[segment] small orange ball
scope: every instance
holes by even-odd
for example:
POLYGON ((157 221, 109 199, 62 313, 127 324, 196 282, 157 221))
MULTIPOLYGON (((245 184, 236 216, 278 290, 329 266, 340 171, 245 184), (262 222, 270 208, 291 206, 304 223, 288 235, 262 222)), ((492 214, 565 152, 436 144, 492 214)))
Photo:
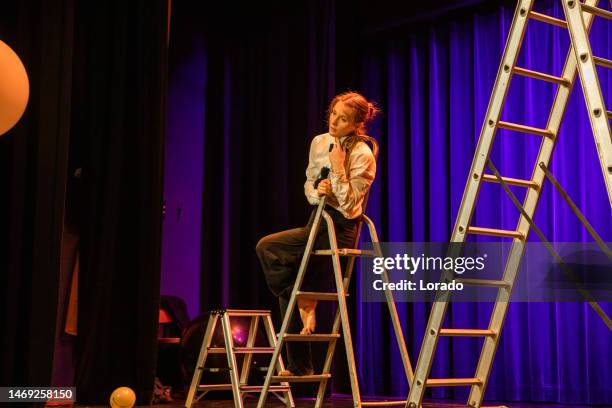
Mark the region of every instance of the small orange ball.
POLYGON ((110 404, 112 408, 132 408, 136 401, 136 396, 134 392, 131 388, 127 387, 118 387, 111 395, 110 400, 110 404))

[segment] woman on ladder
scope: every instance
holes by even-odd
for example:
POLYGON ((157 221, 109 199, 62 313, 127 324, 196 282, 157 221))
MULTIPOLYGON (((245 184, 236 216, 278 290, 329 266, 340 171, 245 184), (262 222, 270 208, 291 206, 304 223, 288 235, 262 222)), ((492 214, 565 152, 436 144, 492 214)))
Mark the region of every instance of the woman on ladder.
MULTIPOLYGON (((369 147, 362 139, 365 133, 367 123, 373 119, 378 111, 374 104, 357 92, 346 92, 334 97, 329 106, 328 117, 328 132, 317 136, 311 142, 304 192, 309 204, 318 205, 320 197, 327 196, 326 210, 333 220, 339 249, 354 247, 364 199, 375 177, 376 169, 375 159, 369 147)), ((258 242, 256 250, 269 288, 279 300, 281 316, 285 315, 301 259, 303 255, 315 214, 315 209, 305 227, 291 229, 266 236, 258 242)), ((287 344, 288 363, 287 370, 280 375, 313 375, 313 369, 310 347, 308 342, 291 342, 287 344)), ((295 313, 288 327, 287 333, 312 334, 316 329, 316 300, 298 299, 299 317, 295 313)), ((326 222, 321 222, 314 249, 329 249, 329 241, 326 222)), ((310 286, 318 280, 315 276, 316 271, 323 268, 307 268, 302 289, 310 286)))

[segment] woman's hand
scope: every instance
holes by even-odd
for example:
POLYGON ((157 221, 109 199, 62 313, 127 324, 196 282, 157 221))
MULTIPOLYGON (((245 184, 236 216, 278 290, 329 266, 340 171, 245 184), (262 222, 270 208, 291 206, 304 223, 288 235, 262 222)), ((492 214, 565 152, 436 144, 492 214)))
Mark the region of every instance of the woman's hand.
POLYGON ((341 146, 339 142, 335 142, 333 147, 329 154, 329 159, 331 164, 331 168, 333 172, 344 172, 344 163, 346 155, 345 151, 341 146))
POLYGON ((331 181, 328 179, 324 179, 319 182, 317 189, 319 196, 323 196, 327 195, 328 196, 332 196, 333 194, 331 185, 331 181))

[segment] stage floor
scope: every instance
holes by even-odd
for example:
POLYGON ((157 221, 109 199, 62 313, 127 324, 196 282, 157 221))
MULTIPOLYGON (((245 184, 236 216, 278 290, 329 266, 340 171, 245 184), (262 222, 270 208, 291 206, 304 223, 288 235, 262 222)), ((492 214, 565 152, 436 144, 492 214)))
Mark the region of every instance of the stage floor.
MULTIPOLYGON (((509 408, 576 408, 599 407, 595 405, 577 405, 538 403, 507 402, 509 403, 489 403, 482 408, 505 406, 509 408)), ((233 401, 229 400, 203 400, 192 406, 198 408, 234 408, 233 401)), ((352 400, 348 398, 335 396, 332 398, 327 398, 324 403, 324 408, 353 408, 352 400)), ((429 401, 424 404, 424 408, 454 408, 467 407, 464 404, 445 401, 429 401)), ((184 407, 184 400, 176 400, 175 402, 156 405, 145 405, 136 407, 172 408, 184 407)), ((296 399, 296 408, 312 408, 314 405, 314 399, 301 399, 296 399)), ((276 401, 268 401, 265 408, 284 408, 284 404, 276 401)), ((255 408, 258 401, 254 398, 248 398, 245 402, 245 408, 255 408)), ((96 408, 109 407, 106 405, 99 405, 95 406, 89 405, 77 405, 74 407, 85 407, 96 408)))

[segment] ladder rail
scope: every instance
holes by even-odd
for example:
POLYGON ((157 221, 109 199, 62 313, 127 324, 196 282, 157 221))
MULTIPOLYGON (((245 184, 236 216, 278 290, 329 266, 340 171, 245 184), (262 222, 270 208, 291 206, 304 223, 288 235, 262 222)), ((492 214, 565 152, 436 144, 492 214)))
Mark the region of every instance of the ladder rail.
MULTIPOLYGON (((472 216, 487 158, 489 157, 505 99, 509 89, 513 68, 516 64, 520 48, 526 31, 528 19, 534 0, 520 0, 517 5, 496 78, 493 91, 491 95, 475 154, 472 162, 468 180, 465 187, 456 222, 452 233, 451 242, 464 242, 472 216)), ((413 383, 410 390, 406 408, 416 408, 421 406, 439 337, 438 332, 443 322, 451 292, 442 292, 432 306, 415 371, 413 383)), ((443 272, 443 278, 447 278, 452 272, 443 272)), ((543 138, 544 142, 551 138, 543 138)))
MULTIPOLYGON (((277 346, 277 338, 273 328, 273 324, 272 319, 269 313, 263 320, 265 331, 269 344, 276 348, 277 346)), ((286 408, 295 408, 295 402, 293 398, 291 391, 284 393, 286 408)), ((278 372, 284 371, 285 367, 283 362, 281 358, 276 360, 276 367, 278 372)), ((289 386, 289 383, 285 382, 281 382, 280 385, 285 386, 289 386)), ((272 365, 270 363, 270 368, 272 365)))
MULTIPOLYGON (((593 133, 611 208, 612 208, 612 133, 607 115, 588 35, 588 31, 583 18, 583 9, 591 19, 596 15, 603 15, 599 13, 593 14, 597 3, 593 4, 586 2, 584 6, 577 0, 562 0, 562 2, 568 25, 572 47, 579 58, 578 71, 593 133)), ((605 13, 603 17, 610 18, 605 13)))
MULTIPOLYGON (((242 363, 242 367, 240 373, 240 385, 246 385, 248 381, 252 359, 252 353, 245 353, 242 363)), ((246 347, 251 349, 254 345, 256 336, 259 323, 259 316, 253 316, 250 321, 246 347)))
MULTIPOLYGON (((295 281, 279 335, 279 339, 271 360, 271 366, 278 360, 284 341, 284 337, 287 332, 288 325, 292 317, 297 301, 296 295, 302 283, 307 265, 314 246, 316 235, 319 229, 321 219, 321 215, 326 202, 326 196, 322 196, 320 200, 311 228, 306 246, 295 281)), ((267 397, 268 391, 272 381, 273 371, 269 369, 266 375, 261 393, 258 401, 257 408, 263 408, 267 397)))
POLYGON ((208 321, 203 340, 203 343, 194 369, 194 373, 188 394, 185 404, 185 408, 190 408, 193 403, 200 398, 196 398, 196 392, 201 380, 202 371, 208 355, 208 350, 212 340, 212 335, 218 321, 218 315, 212 313, 208 321))
POLYGON ((238 375, 238 369, 235 354, 233 348, 233 337, 231 331, 231 326, 228 313, 223 313, 221 317, 222 321, 222 327, 224 335, 226 354, 229 369, 229 373, 231 382, 235 408, 243 408, 244 404, 240 390, 240 381, 238 375))

